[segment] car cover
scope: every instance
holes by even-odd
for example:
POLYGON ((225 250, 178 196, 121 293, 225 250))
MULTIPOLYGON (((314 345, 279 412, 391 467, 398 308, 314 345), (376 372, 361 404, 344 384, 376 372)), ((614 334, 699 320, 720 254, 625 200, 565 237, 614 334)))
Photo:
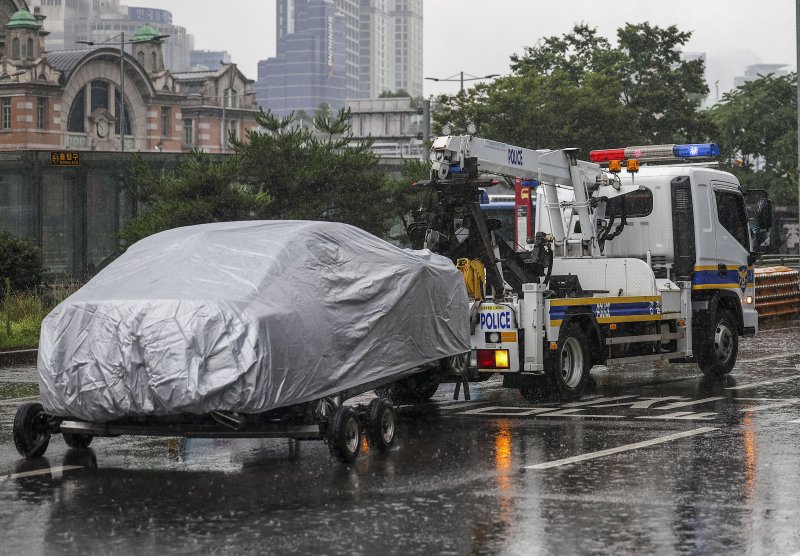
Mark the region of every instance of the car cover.
POLYGON ((355 227, 338 223, 303 221, 245 221, 192 226, 165 231, 139 241, 56 308, 43 320, 37 366, 42 402, 48 414, 102 422, 129 416, 200 414, 216 410, 255 413, 318 399, 352 388, 390 381, 427 362, 469 351, 469 302, 462 277, 449 259, 429 252, 401 249, 355 227))

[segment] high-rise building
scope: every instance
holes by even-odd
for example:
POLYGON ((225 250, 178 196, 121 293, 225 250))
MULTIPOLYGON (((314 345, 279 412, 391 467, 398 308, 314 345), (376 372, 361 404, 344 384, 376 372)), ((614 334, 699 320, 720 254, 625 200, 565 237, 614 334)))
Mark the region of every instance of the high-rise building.
POLYGON ((360 54, 359 65, 360 69, 358 98, 378 98, 381 93, 394 90, 392 79, 391 37, 390 30, 389 0, 360 0, 360 25, 359 32, 360 54))
POLYGON ((334 108, 342 105, 342 99, 377 98, 383 93, 404 90, 415 97, 422 96, 422 0, 277 0, 276 19, 277 53, 275 57, 259 63, 258 99, 263 106, 273 109, 276 113, 285 114, 292 110, 314 110, 322 101, 334 108), (330 35, 328 25, 308 20, 324 4, 328 10, 332 3, 334 7, 334 34, 330 35), (331 66, 322 67, 318 60, 328 57, 331 35, 335 44, 331 66), (326 80, 317 79, 312 87, 310 76, 316 72, 325 74, 326 80), (337 41, 337 33, 342 33, 342 46, 337 41), (344 98, 341 91, 333 91, 338 85, 344 88, 344 98), (323 86, 330 97, 320 96, 323 86), (303 79, 308 90, 302 91, 303 79))
POLYGON ((263 107, 281 116, 300 109, 312 115, 323 103, 335 110, 343 107, 347 94, 346 55, 346 17, 337 7, 333 0, 278 0, 278 36, 276 56, 258 63, 258 81, 255 88, 258 102, 263 107))
POLYGON ((110 41, 113 45, 115 38, 124 32, 126 37, 132 38, 137 29, 146 23, 153 27, 158 34, 170 36, 164 43, 164 61, 166 68, 172 71, 186 71, 191 68, 189 59, 193 44, 193 36, 188 34, 184 27, 173 24, 172 13, 166 10, 121 5, 119 0, 33 0, 32 5, 40 7, 41 13, 47 17, 50 34, 46 39, 46 48, 50 51, 74 49, 79 41, 91 41, 98 43, 110 41))
POLYGON ((786 64, 772 64, 760 63, 746 66, 745 71, 743 76, 738 76, 734 77, 734 87, 737 88, 748 82, 756 80, 763 76, 772 75, 776 77, 786 76, 788 72, 786 64))
POLYGON ((231 63, 232 59, 230 55, 227 51, 193 50, 190 53, 190 65, 192 71, 199 71, 217 69, 222 65, 231 63))
POLYGON ((393 90, 404 90, 414 97, 422 97, 423 71, 423 13, 422 0, 393 0, 393 7, 390 13, 393 48, 391 64, 393 83, 393 90))

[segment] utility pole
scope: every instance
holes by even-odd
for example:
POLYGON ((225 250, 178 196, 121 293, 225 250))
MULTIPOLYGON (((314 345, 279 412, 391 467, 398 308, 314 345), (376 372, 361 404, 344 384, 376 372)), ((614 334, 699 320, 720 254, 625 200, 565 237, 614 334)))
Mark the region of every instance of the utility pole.
MULTIPOLYGON (((797 89, 797 120, 798 142, 798 233, 800 233, 800 0, 796 0, 796 29, 797 75, 798 77, 796 85, 797 89)), ((798 243, 798 251, 800 254, 800 240, 798 243)))
MULTIPOLYGON (((124 71, 125 41, 125 33, 121 32, 120 53, 120 79, 121 89, 120 112, 119 116, 120 120, 120 136, 121 140, 120 142, 121 152, 125 152, 125 75, 124 71)), ((800 0, 798 0, 798 6, 800 6, 800 0)))

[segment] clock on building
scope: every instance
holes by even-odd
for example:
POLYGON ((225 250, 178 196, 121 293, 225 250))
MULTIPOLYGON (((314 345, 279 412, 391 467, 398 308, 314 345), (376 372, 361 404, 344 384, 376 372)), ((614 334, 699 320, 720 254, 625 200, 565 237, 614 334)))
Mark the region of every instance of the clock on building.
POLYGON ((99 138, 105 138, 108 133, 109 128, 107 120, 99 120, 96 124, 96 131, 99 138))

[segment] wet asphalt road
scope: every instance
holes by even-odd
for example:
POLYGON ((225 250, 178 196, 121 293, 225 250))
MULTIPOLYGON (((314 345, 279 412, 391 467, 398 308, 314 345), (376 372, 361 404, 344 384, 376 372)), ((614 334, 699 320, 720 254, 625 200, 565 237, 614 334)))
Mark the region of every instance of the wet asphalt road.
POLYGON ((443 385, 431 405, 401 408, 397 445, 387 456, 366 452, 349 468, 331 459, 323 442, 305 442, 292 446, 285 440, 221 440, 126 437, 95 440, 90 451, 68 450, 61 438, 53 438, 45 458, 31 463, 19 459, 11 441, 11 421, 20 399, 38 394, 32 367, 0 370, 0 554, 296 553, 331 554, 447 553, 570 554, 767 554, 795 556, 800 547, 800 321, 779 322, 742 346, 739 363, 730 377, 716 384, 703 380, 694 365, 640 365, 594 370, 596 389, 577 405, 530 404, 495 380, 472 386, 473 401, 452 401, 453 385, 443 385))

